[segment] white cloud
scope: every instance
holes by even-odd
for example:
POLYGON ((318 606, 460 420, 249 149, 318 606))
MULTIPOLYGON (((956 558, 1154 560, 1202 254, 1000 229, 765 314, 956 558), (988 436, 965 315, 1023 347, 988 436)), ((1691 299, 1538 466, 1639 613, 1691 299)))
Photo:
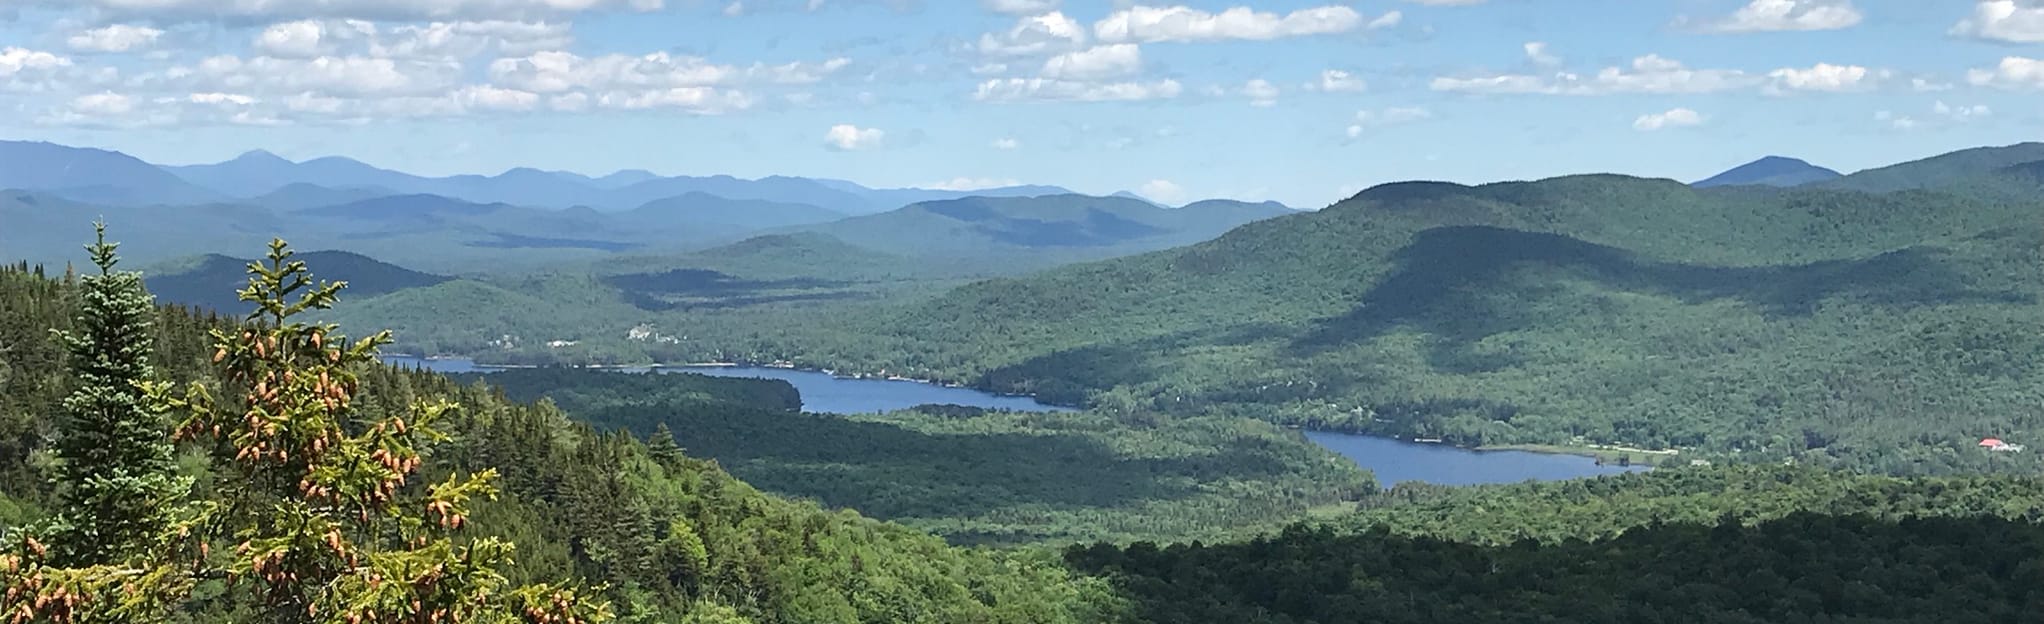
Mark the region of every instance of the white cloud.
POLYGON ((1380 110, 1361 110, 1355 114, 1353 123, 1346 128, 1345 135, 1352 139, 1360 137, 1371 128, 1408 124, 1430 119, 1434 116, 1428 109, 1417 107, 1393 107, 1380 110))
POLYGON ((347 56, 323 56, 307 59, 289 59, 263 56, 247 59, 231 56, 218 56, 205 59, 193 66, 174 67, 159 76, 164 80, 208 90, 235 91, 252 90, 273 93, 295 93, 314 91, 330 95, 360 96, 425 95, 453 87, 460 79, 461 65, 452 61, 430 62, 347 56))
POLYGON ((1951 28, 1951 34, 1988 40, 2012 43, 2044 43, 2044 6, 2034 1, 2004 0, 1981 0, 1975 4, 1973 14, 1951 28))
POLYGON ((959 177, 949 180, 922 185, 922 188, 933 190, 958 191, 970 191, 1019 186, 1022 182, 1011 178, 984 178, 959 177))
POLYGON ((1719 33, 1743 33, 1777 31, 1812 31, 1845 29, 1859 24, 1865 17, 1850 0, 1753 0, 1727 17, 1702 24, 1701 31, 1719 33))
POLYGON ((1404 0, 1405 2, 1429 6, 1471 6, 1485 3, 1487 0, 1404 0))
POLYGON ((14 0, 15 4, 98 9, 111 16, 144 17, 160 21, 227 21, 257 19, 285 21, 300 19, 333 18, 398 21, 417 20, 506 19, 565 15, 594 11, 654 11, 665 7, 665 0, 14 0))
POLYGON ((238 94, 220 93, 192 93, 187 96, 186 101, 197 104, 244 106, 255 105, 259 100, 250 96, 238 94))
POLYGON ((1335 69, 1322 70, 1318 82, 1306 84, 1308 89, 1331 93, 1338 92, 1361 92, 1367 90, 1367 83, 1363 79, 1355 77, 1347 71, 1335 69))
POLYGON ((12 77, 29 71, 48 70, 72 66, 72 62, 67 58, 50 53, 15 47, 0 48, 0 78, 12 77))
MULTIPOLYGON (((753 103, 751 96, 741 91, 728 90, 701 86, 693 86, 644 91, 616 91, 605 93, 594 98, 595 105, 605 108, 629 110, 674 109, 701 115, 716 115, 750 108, 753 103)), ((562 100, 558 96, 553 101, 557 106, 562 100)))
POLYGON ((369 47, 371 56, 405 58, 430 57, 467 59, 489 53, 513 56, 529 55, 546 50, 567 49, 574 41, 567 23, 528 22, 490 20, 486 21, 436 22, 420 25, 405 25, 390 30, 388 34, 376 37, 369 47))
POLYGON ((1009 78, 984 81, 975 91, 975 98, 984 101, 1050 100, 1067 101, 1130 101, 1175 98, 1182 93, 1182 85, 1174 80, 1168 79, 1152 82, 1124 82, 1098 83, 1037 78, 1009 78))
POLYGON ((722 11, 722 14, 727 17, 733 17, 742 16, 745 12, 744 3, 740 0, 734 0, 726 5, 722 11))
POLYGON ((1402 23, 1403 17, 1402 12, 1394 10, 1386 13, 1372 20, 1363 27, 1368 30, 1379 30, 1394 27, 1402 23))
POLYGON ((69 109, 82 115, 111 117, 125 115, 134 110, 134 101, 126 95, 110 92, 77 96, 70 103, 69 109))
POLYGON ((1890 111, 1883 111, 1875 112, 1874 118, 1878 121, 1883 122, 1895 129, 1902 130, 1910 130, 1919 126, 1919 122, 1910 116, 1897 114, 1890 111))
POLYGON ((1184 200, 1186 194, 1183 188, 1175 182, 1163 179, 1153 179, 1140 186, 1138 192, 1144 197, 1161 202, 1174 203, 1184 200))
POLYGON ((541 99, 539 95, 534 93, 510 89, 505 89, 483 85, 471 85, 456 91, 450 97, 467 109, 503 111, 529 111, 537 107, 541 99))
POLYGON ((832 127, 826 132, 825 139, 826 144, 833 149, 841 151, 856 151, 876 148, 884 141, 885 131, 874 128, 863 128, 850 124, 839 124, 832 127))
POLYGON ((1556 66, 1562 64, 1562 59, 1558 56, 1551 53, 1549 43, 1535 41, 1524 43, 1523 49, 1529 61, 1540 66, 1556 66))
POLYGON ((1594 75, 1586 76, 1570 72, 1558 72, 1550 75, 1510 74, 1469 77, 1436 77, 1429 86, 1436 91, 1499 94, 1598 95, 1625 93, 1668 94, 1716 93, 1748 87, 1756 83, 1754 78, 1738 70, 1693 69, 1673 60, 1650 54, 1633 60, 1629 67, 1606 67, 1594 75))
POLYGON ((1657 131, 1665 128, 1688 127, 1700 125, 1706 121, 1705 117, 1696 111, 1686 108, 1675 108, 1665 112, 1642 115, 1634 121, 1633 126, 1636 130, 1645 131, 1657 131))
POLYGON ((816 82, 848 66, 850 59, 837 58, 818 63, 758 64, 744 68, 713 63, 700 57, 676 56, 661 52, 641 56, 611 55, 589 58, 562 51, 546 51, 519 58, 504 58, 493 61, 486 70, 492 81, 508 87, 545 94, 558 93, 580 89, 603 90, 643 90, 714 86, 751 80, 787 84, 806 84, 816 82))
POLYGON ((1956 106, 1949 105, 1940 99, 1933 106, 1933 113, 1958 122, 1966 122, 1991 116, 1993 111, 1986 105, 1956 106))
POLYGON ((1861 66, 1820 63, 1810 68, 1782 68, 1769 73, 1769 77, 1775 81, 1773 87, 1785 90, 1837 92, 1858 91, 1873 87, 1884 72, 1873 71, 1861 66))
POLYGON ((144 26, 135 26, 123 24, 113 24, 105 27, 84 31, 68 38, 67 43, 71 49, 83 52, 126 52, 146 48, 157 41, 165 31, 144 26))
POLYGON ((1053 11, 1048 13, 1020 18, 1014 26, 1004 33, 988 33, 981 36, 977 48, 982 54, 1002 56, 1030 56, 1075 50, 1083 46, 1087 39, 1085 27, 1078 22, 1060 12, 1053 11))
POLYGON ((998 150, 1012 150, 1017 149, 1022 145, 1016 138, 1005 137, 996 140, 991 143, 991 147, 998 150))
POLYGON ((987 10, 999 13, 1017 15, 1029 15, 1040 14, 1055 10, 1060 6, 1062 0, 982 0, 981 4, 987 10))
POLYGON ((578 112, 588 109, 591 103, 591 98, 586 94, 578 92, 558 95, 548 98, 548 107, 553 110, 563 112, 578 112))
POLYGON ((1923 78, 1920 77, 1911 79, 1912 91, 1921 92, 1938 92, 1951 90, 1955 87, 1952 84, 1940 82, 1936 82, 1923 78))
POLYGON ((1053 57, 1046 61, 1041 71, 1042 77, 1059 80, 1091 81, 1126 76, 1140 72, 1143 62, 1139 47, 1135 44, 1112 44, 1064 54, 1053 57))
POLYGON ((1280 91, 1277 87, 1266 80, 1260 79, 1254 79, 1247 82, 1240 90, 1243 95, 1251 99, 1251 106, 1262 107, 1270 107, 1275 106, 1280 95, 1280 91))
POLYGON ((2002 59, 1997 66, 1991 69, 1976 69, 1968 71, 1967 80, 1971 85, 2009 89, 2031 89, 2044 88, 2044 60, 2033 59, 2025 57, 2010 56, 2002 59))
POLYGON ((1216 14, 1184 6, 1154 7, 1140 5, 1118 11, 1095 23, 1094 35, 1104 41, 1162 42, 1167 41, 1266 40, 1299 36, 1334 34, 1352 31, 1364 26, 1363 16, 1347 6, 1327 6, 1303 9, 1282 15, 1270 12, 1259 12, 1247 7, 1233 7, 1216 14))
POLYGON ((271 25, 260 33, 253 43, 255 49, 268 55, 291 58, 308 58, 323 55, 333 50, 332 43, 350 31, 346 29, 335 29, 335 35, 330 37, 325 23, 313 20, 302 20, 271 25))

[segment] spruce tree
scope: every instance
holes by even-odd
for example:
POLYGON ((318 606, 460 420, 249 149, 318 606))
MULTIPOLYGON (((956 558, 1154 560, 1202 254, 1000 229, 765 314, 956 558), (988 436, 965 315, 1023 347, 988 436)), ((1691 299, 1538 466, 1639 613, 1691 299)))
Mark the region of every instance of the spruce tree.
POLYGON ((282 240, 276 240, 265 261, 250 265, 251 280, 239 297, 257 307, 240 329, 216 332, 217 390, 195 384, 179 399, 158 388, 156 396, 187 417, 179 429, 180 436, 215 445, 220 480, 211 529, 232 546, 205 565, 221 567, 241 582, 234 591, 267 622, 419 623, 506 622, 587 623, 611 620, 610 607, 563 586, 513 584, 501 570, 514 563, 514 545, 497 537, 463 537, 474 502, 497 496, 496 473, 451 474, 437 484, 420 482, 428 449, 449 438, 437 428, 457 407, 447 402, 429 402, 377 416, 358 406, 359 372, 376 365, 378 349, 391 341, 388 331, 348 343, 331 324, 303 322, 301 314, 332 307, 345 283, 316 283, 282 240))
POLYGON ((74 389, 63 402, 64 412, 57 430, 55 474, 61 507, 50 535, 59 546, 54 562, 80 566, 110 563, 145 549, 170 522, 164 512, 188 484, 174 477, 173 448, 164 414, 146 402, 142 385, 153 377, 151 365, 155 306, 138 273, 117 271, 117 244, 106 242, 104 224, 95 224, 98 238, 87 248, 98 271, 79 280, 77 319, 73 331, 60 333, 68 352, 74 389))

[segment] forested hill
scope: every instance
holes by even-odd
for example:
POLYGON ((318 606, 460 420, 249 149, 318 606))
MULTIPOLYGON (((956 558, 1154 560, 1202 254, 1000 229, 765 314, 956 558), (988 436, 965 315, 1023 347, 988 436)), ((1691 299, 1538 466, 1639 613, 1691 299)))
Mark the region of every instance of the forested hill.
MULTIPOLYGON (((1464 445, 1602 443, 1771 461, 1793 457, 1906 473, 1967 469, 2031 471, 2044 466, 2031 456, 1989 456, 1972 445, 1984 436, 2044 436, 2034 375, 2044 358, 2037 274, 2044 235, 2033 202, 1961 189, 1874 193, 1829 189, 1696 189, 1673 181, 1593 175, 1477 186, 1411 182, 1377 187, 1323 211, 1252 223, 1211 242, 1165 252, 1060 269, 1032 277, 979 283, 847 331, 890 337, 813 363, 839 368, 897 370, 1113 409, 1238 413, 1298 424, 1436 439, 1464 445)), ((1944 178, 1959 181, 1996 175, 1997 169, 1944 178)), ((773 346, 801 355, 799 338, 773 346)))
MULTIPOLYGON (((367 419, 412 409, 415 401, 444 397, 459 406, 451 423, 441 423, 453 438, 427 457, 427 477, 496 470, 503 496, 474 508, 473 526, 518 544, 511 581, 571 577, 599 583, 623 621, 740 623, 745 622, 1101 622, 1121 619, 1120 603, 1098 582, 1072 576, 1055 561, 1038 555, 961 550, 909 529, 764 495, 709 462, 685 456, 671 438, 645 442, 625 434, 601 434, 570 421, 549 403, 521 405, 482 385, 461 386, 442 377, 373 366, 365 368, 356 406, 367 419)), ((68 284, 18 266, 0 271, 0 535, 45 517, 55 498, 44 462, 60 399, 72 386, 65 353, 50 330, 71 328, 79 297, 68 284)), ((205 332, 226 322, 166 307, 153 325, 157 370, 170 381, 207 380, 216 360, 205 332)), ((211 602, 194 605, 193 621, 216 621, 225 615, 211 602)), ((216 554, 234 545, 214 544, 216 554)))
MULTIPOLYGON (((161 265, 147 276, 147 287, 160 301, 219 311, 239 311, 247 307, 236 294, 246 283, 249 260, 210 254, 161 265)), ((320 268, 327 279, 347 282, 350 294, 366 298, 412 288, 426 287, 446 282, 451 278, 414 271, 357 254, 340 251, 318 251, 301 254, 298 258, 320 268)))

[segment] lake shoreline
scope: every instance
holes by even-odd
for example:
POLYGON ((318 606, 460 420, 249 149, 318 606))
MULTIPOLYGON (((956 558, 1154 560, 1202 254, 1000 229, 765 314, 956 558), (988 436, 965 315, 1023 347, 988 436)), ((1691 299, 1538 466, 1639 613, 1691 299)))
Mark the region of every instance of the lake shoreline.
POLYGON ((718 362, 633 364, 549 365, 514 364, 488 364, 477 362, 473 357, 459 356, 422 356, 414 354, 388 353, 378 357, 387 359, 391 358, 414 359, 428 361, 452 361, 467 360, 478 369, 517 370, 553 367, 598 370, 670 369, 679 370, 694 368, 760 368, 824 374, 837 379, 854 380, 909 382, 945 388, 974 390, 998 397, 1028 398, 1048 406, 1084 411, 1084 406, 1066 405, 1044 401, 1032 394, 1006 393, 959 383, 901 376, 884 376, 878 373, 862 373, 842 374, 835 370, 815 367, 804 367, 779 363, 718 362))

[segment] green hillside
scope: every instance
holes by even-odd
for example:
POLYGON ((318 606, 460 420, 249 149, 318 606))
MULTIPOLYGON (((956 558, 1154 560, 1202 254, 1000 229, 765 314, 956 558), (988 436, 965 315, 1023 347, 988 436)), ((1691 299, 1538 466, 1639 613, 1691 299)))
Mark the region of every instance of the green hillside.
POLYGON ((1242 224, 1294 212, 1279 205, 1216 201, 1182 209, 1163 208, 1140 200, 1067 194, 1036 197, 974 197, 918 203, 898 210, 805 228, 863 247, 899 254, 932 258, 973 258, 996 256, 1038 267, 1080 259, 1096 259, 1171 247, 1209 239, 1242 224))
MULTIPOLYGON (((444 397, 460 406, 452 422, 441 424, 453 437, 427 458, 430 476, 496 470, 503 496, 478 506, 472 523, 486 533, 510 539, 519 546, 512 582, 570 577, 597 583, 625 621, 805 622, 1094 622, 1119 620, 1119 602, 1096 581, 1075 577, 1039 554, 961 550, 910 529, 765 495, 728 475, 714 463, 683 455, 669 440, 600 433, 570 420, 550 404, 510 403, 493 389, 377 366, 365 370, 358 408, 368 418, 410 409, 413 401, 444 397)), ((15 267, 0 275, 0 400, 0 497, 0 535, 40 520, 53 495, 47 476, 46 444, 58 427, 56 402, 70 385, 63 350, 49 337, 52 329, 70 327, 75 299, 63 285, 15 267)), ((165 309, 155 325, 159 369, 170 380, 205 380, 213 368, 204 331, 215 321, 165 309)), ((192 621, 219 621, 226 602, 193 602, 192 621)), ((203 581, 200 595, 232 598, 218 581, 203 581)), ((194 448, 185 462, 191 469, 205 463, 194 448)), ((228 552, 234 544, 222 543, 213 552, 228 552)))
POLYGON ((929 531, 959 544, 1061 544, 1098 539, 1215 539, 1245 536, 1377 490, 1364 472, 1288 430, 1243 418, 1118 419, 1095 413, 1015 413, 933 405, 886 414, 846 416, 802 413, 786 382, 708 377, 684 374, 642 375, 571 369, 521 369, 464 377, 499 386, 514 400, 548 398, 572 417, 605 429, 620 428, 643 434, 670 431, 693 456, 709 459, 757 487, 929 531))
POLYGON ((2029 408, 2044 397, 2031 379, 2044 358, 2037 274, 2044 237, 2033 203, 1921 189, 1880 194, 1822 189, 1695 189, 1670 181, 1599 175, 1479 186, 1411 182, 1377 187, 1323 211, 1250 224, 1213 241, 1180 249, 976 284, 875 319, 841 321, 836 338, 820 331, 741 341, 741 346, 838 369, 896 371, 1113 409, 1238 414, 1282 422, 1389 435, 1443 438, 1461 445, 1623 445, 1755 461, 1792 458, 1903 473, 2039 469, 2034 455, 1991 456, 1972 447, 1983 436, 2044 436, 2044 416, 2029 408))
MULTIPOLYGON (((247 308, 236 294, 248 279, 247 268, 252 261, 213 254, 162 265, 161 269, 149 272, 146 285, 161 301, 216 311, 231 312, 247 308)), ((317 251, 301 254, 299 258, 319 267, 328 279, 348 282, 351 295, 370 297, 412 288, 423 288, 447 282, 450 278, 418 272, 353 253, 338 251, 317 251)))
POLYGON ((1819 184, 1823 187, 1880 192, 1942 187, 1972 180, 1984 173, 2020 164, 2044 161, 2044 143, 2028 142, 2006 146, 1974 148, 1914 161, 1857 172, 1848 176, 1819 184))

